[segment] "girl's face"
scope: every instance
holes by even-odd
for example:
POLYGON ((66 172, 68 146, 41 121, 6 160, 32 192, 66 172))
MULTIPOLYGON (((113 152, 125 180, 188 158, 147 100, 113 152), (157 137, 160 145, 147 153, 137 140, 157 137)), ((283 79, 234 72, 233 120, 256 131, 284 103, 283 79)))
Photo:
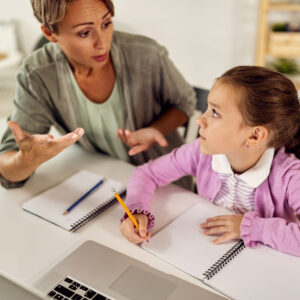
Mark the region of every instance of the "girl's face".
POLYGON ((101 67, 109 61, 109 55, 113 31, 112 16, 103 2, 99 0, 77 0, 70 2, 67 8, 65 17, 57 26, 58 31, 53 36, 64 52, 71 63, 84 67, 90 68, 101 67))
POLYGON ((205 113, 198 119, 197 123, 200 127, 199 133, 200 135, 200 151, 204 154, 208 155, 217 154, 233 155, 237 154, 241 151, 245 150, 246 143, 250 134, 251 136, 252 127, 245 125, 237 104, 241 96, 238 90, 227 84, 217 81, 213 86, 208 96, 208 107, 205 113))

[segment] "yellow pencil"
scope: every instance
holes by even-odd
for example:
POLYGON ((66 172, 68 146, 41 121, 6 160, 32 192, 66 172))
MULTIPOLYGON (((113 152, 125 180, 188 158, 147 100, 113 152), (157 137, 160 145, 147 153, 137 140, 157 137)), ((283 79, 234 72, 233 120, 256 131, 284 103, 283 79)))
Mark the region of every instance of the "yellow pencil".
POLYGON ((120 196, 117 192, 114 192, 114 195, 115 197, 121 205, 127 214, 130 219, 133 223, 139 232, 139 225, 137 221, 131 213, 120 196))

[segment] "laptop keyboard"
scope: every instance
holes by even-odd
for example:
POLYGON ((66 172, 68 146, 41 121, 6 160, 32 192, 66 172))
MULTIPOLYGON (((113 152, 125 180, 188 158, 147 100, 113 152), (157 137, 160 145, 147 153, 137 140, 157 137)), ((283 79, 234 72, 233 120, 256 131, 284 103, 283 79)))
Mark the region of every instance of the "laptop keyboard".
POLYGON ((111 299, 106 297, 99 293, 99 292, 80 283, 75 280, 74 280, 69 277, 67 277, 55 287, 48 293, 48 297, 50 297, 54 299, 65 300, 70 300, 68 299, 77 300, 113 300, 111 299))

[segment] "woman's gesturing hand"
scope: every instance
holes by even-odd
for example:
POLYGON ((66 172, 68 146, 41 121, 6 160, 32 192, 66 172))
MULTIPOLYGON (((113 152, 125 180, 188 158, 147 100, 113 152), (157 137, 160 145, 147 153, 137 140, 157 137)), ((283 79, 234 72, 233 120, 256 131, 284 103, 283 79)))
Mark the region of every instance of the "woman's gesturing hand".
POLYGON ((66 148, 78 141, 84 133, 84 131, 82 128, 78 128, 74 131, 63 136, 56 138, 49 134, 37 134, 31 135, 26 132, 22 130, 17 122, 9 121, 8 124, 11 129, 15 139, 19 147, 19 153, 21 157, 22 161, 29 165, 39 165, 55 156, 66 148))
POLYGON ((162 133, 158 130, 152 127, 147 127, 149 128, 145 128, 137 130, 133 132, 129 131, 128 129, 124 130, 125 129, 119 129, 117 133, 118 137, 126 144, 131 148, 129 152, 129 155, 134 155, 141 152, 145 151, 151 147, 154 143, 158 143, 160 146, 165 147, 168 145, 167 141, 162 133))

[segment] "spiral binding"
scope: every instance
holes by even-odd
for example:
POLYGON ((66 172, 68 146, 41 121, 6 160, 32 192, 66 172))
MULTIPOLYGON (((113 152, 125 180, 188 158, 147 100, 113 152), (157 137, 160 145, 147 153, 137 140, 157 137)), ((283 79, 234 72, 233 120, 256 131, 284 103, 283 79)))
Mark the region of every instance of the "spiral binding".
POLYGON ((243 240, 241 240, 238 242, 231 248, 215 263, 210 267, 209 267, 207 271, 206 271, 202 274, 205 278, 206 279, 210 279, 215 275, 229 262, 245 248, 245 244, 244 244, 243 240))
MULTIPOLYGON (((117 204, 117 200, 113 195, 112 197, 106 200, 105 202, 98 206, 90 212, 72 224, 71 225, 72 229, 69 231, 73 232, 77 231, 77 230, 96 217, 104 211, 115 204, 116 202, 117 204)), ((126 195, 126 188, 125 188, 121 190, 120 189, 119 193, 121 197, 127 196, 126 195)))

